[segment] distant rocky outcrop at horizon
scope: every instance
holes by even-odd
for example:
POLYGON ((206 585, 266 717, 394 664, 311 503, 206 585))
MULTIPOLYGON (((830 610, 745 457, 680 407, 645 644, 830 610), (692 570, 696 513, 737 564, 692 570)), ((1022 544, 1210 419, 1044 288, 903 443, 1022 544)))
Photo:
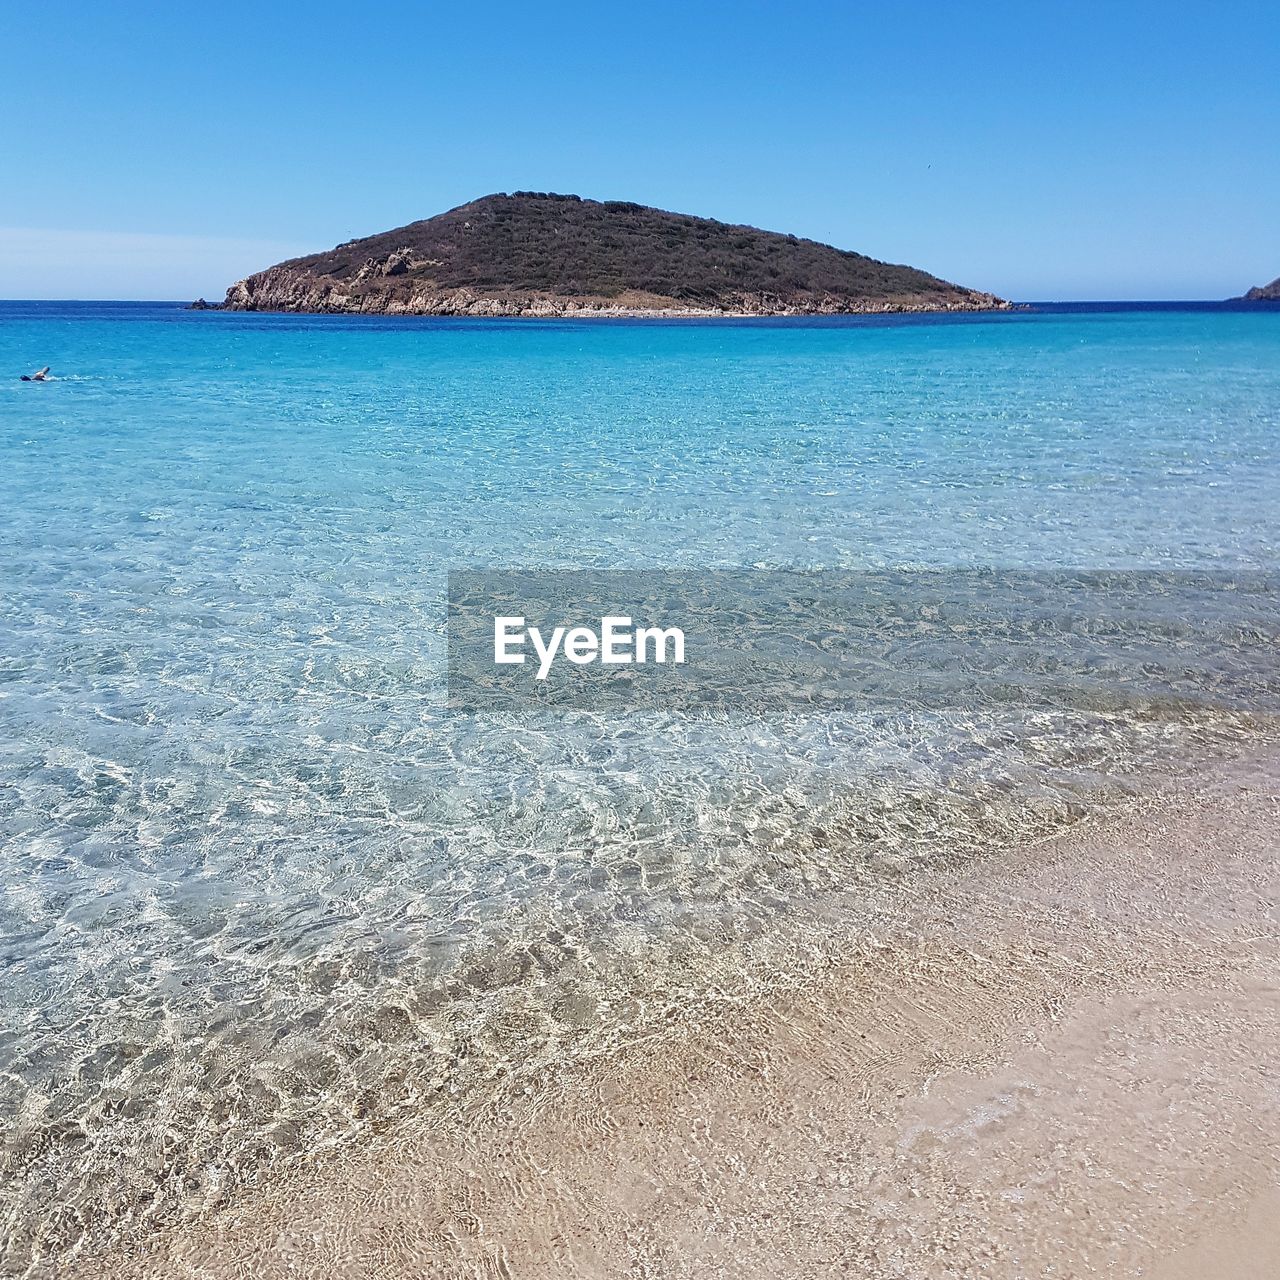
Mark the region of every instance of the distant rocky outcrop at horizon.
POLYGON ((1244 294, 1240 300, 1249 301, 1280 301, 1280 276, 1268 284, 1251 288, 1244 294))
POLYGON ((909 311, 970 311, 1008 308, 1010 304, 993 295, 956 285, 914 268, 891 264, 809 240, 623 202, 601 202, 570 195, 521 192, 491 195, 392 231, 347 242, 329 251, 283 262, 232 284, 222 306, 229 310, 485 316, 647 315, 712 316, 822 315, 909 311))

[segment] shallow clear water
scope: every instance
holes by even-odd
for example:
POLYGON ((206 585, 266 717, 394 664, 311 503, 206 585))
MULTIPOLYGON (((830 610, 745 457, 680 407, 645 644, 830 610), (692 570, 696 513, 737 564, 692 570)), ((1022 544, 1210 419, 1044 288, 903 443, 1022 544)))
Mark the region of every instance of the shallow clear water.
MULTIPOLYGON (((877 881, 928 860, 1049 830, 1137 785, 1145 770, 1258 729, 1237 696, 1230 707, 1036 700, 877 707, 752 721, 582 715, 451 721, 442 709, 445 571, 458 566, 877 569, 881 566, 1269 570, 1280 568, 1280 312, 1131 310, 811 323, 502 323, 222 315, 140 305, 0 304, 0 501, 4 593, 0 603, 0 1107, 6 1128, 2 1198, 13 1269, 126 1218, 212 1202, 265 1162, 435 1106, 458 1106, 502 1077, 609 1050, 812 940, 815 913, 852 918, 877 881), (48 362, 59 381, 26 385, 16 374, 48 362)), ((1274 693, 1273 633, 1233 627, 1216 636, 1214 654, 1154 655, 1153 681, 1223 657, 1274 693)))

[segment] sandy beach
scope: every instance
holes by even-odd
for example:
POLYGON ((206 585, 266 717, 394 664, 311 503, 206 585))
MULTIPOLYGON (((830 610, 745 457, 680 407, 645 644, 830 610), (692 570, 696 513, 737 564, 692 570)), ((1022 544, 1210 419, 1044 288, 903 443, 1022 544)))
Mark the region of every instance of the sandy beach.
POLYGON ((360 1153, 326 1157, 291 1178, 245 1192, 221 1216, 151 1238, 144 1251, 80 1264, 78 1275, 201 1277, 617 1276, 656 1277, 1151 1277, 1243 1280, 1277 1273, 1280 1192, 1280 975, 1275 912, 1280 856, 1280 751, 1269 749, 1214 767, 1131 808, 1025 850, 1013 863, 988 860, 913 879, 902 900, 902 927, 813 975, 804 989, 750 1003, 581 1073, 571 1086, 478 1114, 467 1132, 396 1131, 360 1153))

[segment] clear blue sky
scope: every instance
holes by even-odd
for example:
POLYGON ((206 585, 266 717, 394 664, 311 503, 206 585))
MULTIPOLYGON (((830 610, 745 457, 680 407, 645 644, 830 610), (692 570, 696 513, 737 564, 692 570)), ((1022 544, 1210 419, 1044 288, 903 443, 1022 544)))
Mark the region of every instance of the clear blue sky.
POLYGON ((10 6, 0 76, 0 297, 219 297, 229 281, 280 258, 413 221, 493 190, 539 189, 625 199, 805 235, 1022 299, 1223 297, 1280 274, 1280 7, 1272 3, 856 3, 520 3, 206 4, 54 3, 10 6))

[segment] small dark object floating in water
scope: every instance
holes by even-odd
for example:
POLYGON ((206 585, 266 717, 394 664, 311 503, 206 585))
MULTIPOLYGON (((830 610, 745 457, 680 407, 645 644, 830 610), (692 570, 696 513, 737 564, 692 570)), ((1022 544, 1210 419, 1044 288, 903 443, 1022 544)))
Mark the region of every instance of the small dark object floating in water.
POLYGON ((49 366, 45 366, 31 375, 21 375, 21 381, 47 381, 50 368, 49 366))

